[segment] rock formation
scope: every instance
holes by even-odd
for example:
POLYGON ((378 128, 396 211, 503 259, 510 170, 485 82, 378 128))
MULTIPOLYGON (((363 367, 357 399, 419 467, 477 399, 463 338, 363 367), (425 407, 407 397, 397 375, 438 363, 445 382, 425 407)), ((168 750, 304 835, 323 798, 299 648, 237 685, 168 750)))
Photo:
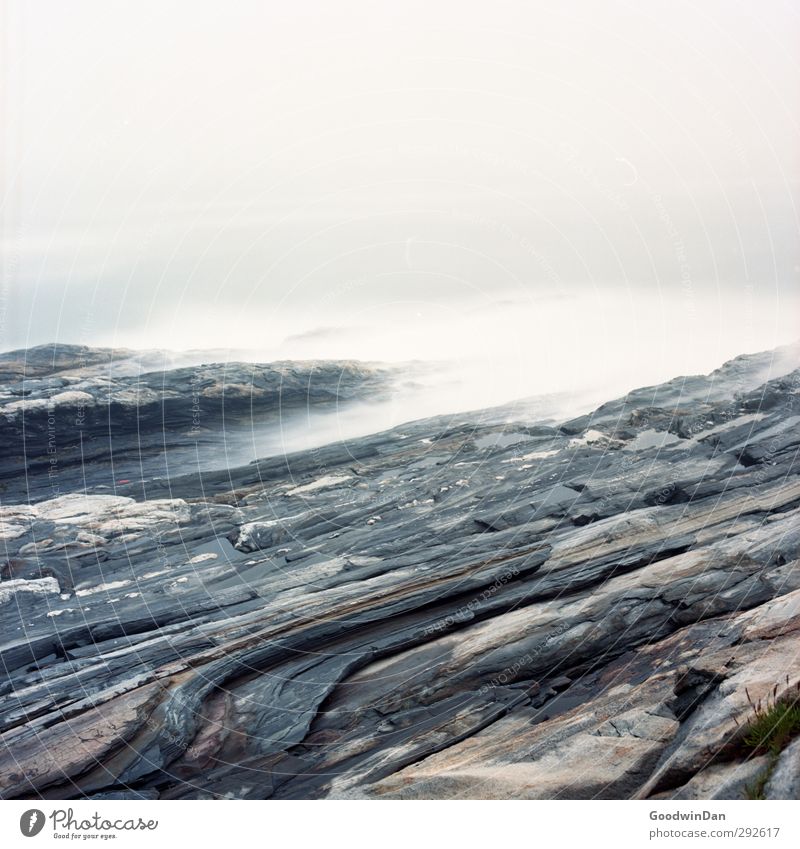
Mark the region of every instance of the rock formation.
POLYGON ((150 476, 146 461, 139 480, 110 481, 102 446, 151 455, 154 434, 182 435, 191 424, 191 399, 199 385, 210 431, 224 428, 223 417, 273 411, 278 401, 314 404, 381 390, 382 375, 354 364, 218 365, 146 375, 108 376, 107 359, 91 352, 91 363, 23 374, 24 355, 6 355, 1 418, 4 439, 0 605, 0 794, 4 798, 142 797, 147 798, 681 798, 797 797, 800 758, 797 739, 778 749, 749 739, 754 714, 798 698, 800 642, 800 368, 776 368, 774 354, 740 357, 713 373, 635 391, 571 422, 501 421, 480 414, 424 420, 358 439, 228 469, 150 476), (80 483, 52 498, 34 482, 49 473, 29 447, 48 435, 48 409, 74 421, 83 409, 82 427, 56 427, 56 440, 80 483))
POLYGON ((211 456, 228 439, 245 436, 254 421, 277 420, 293 411, 326 408, 386 393, 392 371, 350 361, 275 362, 266 365, 232 361, 168 368, 169 355, 163 352, 134 352, 123 349, 95 349, 71 345, 51 345, 0 355, 0 440, 5 448, 0 459, 0 484, 7 499, 36 500, 85 487, 87 470, 92 484, 110 485, 134 475, 141 481, 164 476, 197 458, 198 447, 211 456))

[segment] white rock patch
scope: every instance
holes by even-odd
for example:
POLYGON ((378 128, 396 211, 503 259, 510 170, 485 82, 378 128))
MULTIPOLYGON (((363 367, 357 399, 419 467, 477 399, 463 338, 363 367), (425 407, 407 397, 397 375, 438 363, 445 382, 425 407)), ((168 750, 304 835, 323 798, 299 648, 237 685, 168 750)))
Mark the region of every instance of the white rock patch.
POLYGON ((0 582, 0 604, 4 604, 10 602, 17 593, 26 593, 39 596, 56 595, 60 594, 60 588, 57 580, 52 577, 46 577, 41 579, 27 580, 19 579, 0 582))
POLYGON ((288 496, 293 496, 300 495, 325 489, 336 486, 351 480, 351 476, 341 475, 326 475, 310 483, 293 488, 285 493, 288 496))
POLYGON ((105 583, 86 589, 76 590, 75 595, 81 597, 92 595, 101 592, 115 590, 130 585, 131 581, 129 580, 122 580, 105 583))

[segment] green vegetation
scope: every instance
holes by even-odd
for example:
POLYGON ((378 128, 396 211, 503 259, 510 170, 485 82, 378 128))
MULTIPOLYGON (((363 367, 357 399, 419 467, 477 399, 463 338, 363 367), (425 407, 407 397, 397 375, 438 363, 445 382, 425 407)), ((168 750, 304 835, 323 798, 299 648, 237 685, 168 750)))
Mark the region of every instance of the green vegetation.
MULTIPOLYGON (((763 704, 761 700, 754 703, 747 689, 745 690, 752 713, 745 730, 743 741, 748 750, 754 755, 769 754, 769 766, 744 790, 747 799, 763 799, 766 785, 777 763, 780 754, 792 740, 800 734, 800 680, 794 687, 777 699, 778 684, 763 704)), ((785 682, 789 684, 788 675, 785 682)))
POLYGON ((745 744, 759 753, 779 754, 800 731, 800 704, 795 703, 776 703, 756 716, 751 722, 745 740, 745 744))
POLYGON ((750 800, 765 800, 765 787, 771 775, 774 765, 770 763, 770 766, 761 772, 752 783, 745 787, 745 799, 750 800))

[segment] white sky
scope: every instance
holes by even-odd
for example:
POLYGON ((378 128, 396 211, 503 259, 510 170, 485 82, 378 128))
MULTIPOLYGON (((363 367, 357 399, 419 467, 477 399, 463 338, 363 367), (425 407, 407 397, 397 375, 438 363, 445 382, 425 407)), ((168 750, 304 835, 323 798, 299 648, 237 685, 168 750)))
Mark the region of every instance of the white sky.
POLYGON ((789 2, 660 2, 341 2, 33 2, 2 4, 2 300, 0 348, 54 341, 172 347, 244 346, 271 356, 346 356, 393 359, 492 356, 528 367, 531 356, 574 362, 575 373, 603 348, 607 374, 651 364, 641 377, 712 367, 727 356, 800 337, 795 297, 800 283, 797 194, 800 177, 800 12, 789 2))

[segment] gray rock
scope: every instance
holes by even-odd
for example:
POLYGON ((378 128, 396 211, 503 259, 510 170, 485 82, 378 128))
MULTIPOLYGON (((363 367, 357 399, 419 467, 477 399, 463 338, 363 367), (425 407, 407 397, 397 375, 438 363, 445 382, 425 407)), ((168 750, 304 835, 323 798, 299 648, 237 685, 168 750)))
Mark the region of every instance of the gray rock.
MULTIPOLYGON (((0 793, 4 798, 120 795, 129 798, 503 797, 516 798, 728 798, 755 767, 741 744, 753 700, 796 686, 790 670, 800 648, 800 479, 794 421, 800 370, 775 373, 772 354, 740 358, 707 377, 684 378, 632 393, 560 428, 538 422, 532 413, 508 424, 508 409, 426 419, 369 436, 229 467, 175 461, 226 439, 221 417, 251 417, 251 400, 266 416, 279 386, 289 404, 361 397, 386 385, 383 371, 352 364, 314 364, 315 390, 309 364, 255 367, 232 364, 154 371, 141 377, 135 355, 50 348, 0 358, 7 382, 2 421, 9 438, 0 514, 0 664, 0 793), (53 404, 71 415, 94 404, 87 451, 53 493, 47 468, 19 448, 21 415, 47 437, 46 410, 53 404), (210 415, 208 439, 181 446, 188 395, 199 389, 210 415), (111 415, 111 444, 138 469, 139 478, 120 478, 120 467, 107 456, 111 415)), ((776 767, 771 794, 791 793, 791 746, 776 767)))
POLYGON ((800 800, 800 739, 795 739, 781 753, 766 785, 764 793, 767 799, 800 800))

